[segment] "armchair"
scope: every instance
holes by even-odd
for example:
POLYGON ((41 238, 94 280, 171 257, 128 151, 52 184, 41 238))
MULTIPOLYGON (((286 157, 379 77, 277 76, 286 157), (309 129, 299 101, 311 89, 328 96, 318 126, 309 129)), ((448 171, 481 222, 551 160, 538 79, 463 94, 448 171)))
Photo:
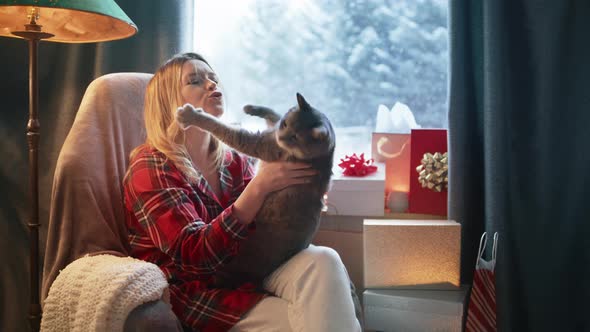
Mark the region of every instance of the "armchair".
MULTIPOLYGON (((41 295, 44 305, 42 328, 49 325, 48 320, 59 322, 64 315, 55 313, 55 309, 63 310, 70 290, 78 299, 87 299, 91 294, 85 294, 85 276, 76 276, 77 270, 90 271, 95 275, 120 273, 129 273, 126 266, 137 264, 126 259, 129 253, 123 201, 122 181, 128 166, 128 156, 132 149, 144 142, 145 136, 143 109, 145 89, 152 75, 144 73, 117 73, 102 76, 93 81, 86 90, 74 122, 60 152, 57 162, 53 183, 41 295)), ((123 311, 129 314, 124 321, 124 326, 106 330, 137 331, 182 331, 182 327, 166 301, 167 290, 162 286, 154 299, 152 291, 148 300, 142 299, 135 308, 125 307, 123 311)), ((66 313, 68 319, 63 320, 64 331, 78 331, 73 325, 82 326, 82 330, 105 330, 101 321, 91 326, 80 325, 79 317, 86 314, 80 311, 86 302, 80 300, 74 304, 74 308, 66 313)), ((362 324, 362 313, 360 303, 351 281, 351 289, 357 316, 362 324)), ((150 282, 144 279, 146 284, 165 285, 166 281, 156 278, 150 282)), ((149 266, 138 264, 137 268, 150 272, 149 266)), ((91 282, 95 288, 105 289, 100 282, 91 282)), ((95 321, 106 316, 97 314, 94 309, 95 321)), ((112 307, 121 305, 111 297, 112 307)), ((131 273, 126 276, 128 281, 138 274, 131 273)))
MULTIPOLYGON (((143 122, 143 105, 146 86, 152 75, 144 73, 117 73, 102 76, 93 81, 86 90, 74 122, 58 157, 53 183, 47 241, 42 284, 42 298, 45 303, 42 327, 48 324, 47 320, 56 321, 56 317, 64 315, 51 312, 64 304, 63 296, 52 296, 52 287, 69 287, 78 299, 83 299, 91 294, 81 294, 85 289, 80 282, 57 282, 61 270, 62 279, 77 280, 85 280, 76 277, 76 266, 86 271, 91 268, 94 275, 100 275, 104 272, 114 273, 113 269, 125 270, 128 264, 149 270, 148 262, 129 262, 127 237, 121 184, 126 171, 130 151, 145 140, 145 132, 143 122), (107 262, 84 265, 86 256, 110 258, 107 262)), ((136 301, 140 306, 124 308, 124 315, 131 313, 125 321, 125 331, 144 330, 149 326, 153 331, 182 330, 170 307, 162 298, 167 286, 164 276, 155 274, 157 280, 143 280, 148 284, 160 286, 153 293, 136 301)), ((77 330, 71 328, 77 318, 74 311, 81 309, 81 301, 68 313, 69 319, 63 322, 64 330, 77 330)), ((137 274, 130 273, 122 279, 133 280, 137 274)), ((85 326, 83 330, 92 330, 91 326, 85 326)), ((123 331, 122 322, 118 328, 123 331)))

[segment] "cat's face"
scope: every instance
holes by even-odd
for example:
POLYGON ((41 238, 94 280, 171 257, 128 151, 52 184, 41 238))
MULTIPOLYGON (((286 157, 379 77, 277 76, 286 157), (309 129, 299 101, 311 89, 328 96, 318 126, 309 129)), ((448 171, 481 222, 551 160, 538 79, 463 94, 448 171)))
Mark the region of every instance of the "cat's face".
POLYGON ((300 94, 297 94, 298 106, 291 108, 281 119, 278 124, 278 128, 276 132, 276 138, 279 146, 299 159, 310 159, 324 155, 334 149, 335 143, 335 135, 332 127, 326 116, 314 108, 310 106, 300 94))

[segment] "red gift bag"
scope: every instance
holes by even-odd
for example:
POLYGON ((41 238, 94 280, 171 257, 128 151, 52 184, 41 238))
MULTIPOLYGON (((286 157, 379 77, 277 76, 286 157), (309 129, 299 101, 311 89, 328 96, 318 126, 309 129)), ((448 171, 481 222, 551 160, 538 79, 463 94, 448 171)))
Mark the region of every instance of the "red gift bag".
POLYGON ((484 332, 497 331, 496 322, 496 307, 495 284, 495 268, 497 247, 498 233, 496 232, 493 239, 492 259, 486 262, 482 257, 486 247, 487 238, 487 234, 484 232, 480 240, 478 255, 468 307, 465 331, 468 332, 474 331, 479 332, 484 332))
POLYGON ((426 153, 435 154, 435 153, 444 154, 447 150, 447 129, 411 129, 411 135, 410 170, 410 184, 408 213, 427 214, 442 216, 447 216, 447 205, 448 193, 446 187, 438 192, 423 186, 419 180, 419 173, 416 168, 421 165, 426 153))

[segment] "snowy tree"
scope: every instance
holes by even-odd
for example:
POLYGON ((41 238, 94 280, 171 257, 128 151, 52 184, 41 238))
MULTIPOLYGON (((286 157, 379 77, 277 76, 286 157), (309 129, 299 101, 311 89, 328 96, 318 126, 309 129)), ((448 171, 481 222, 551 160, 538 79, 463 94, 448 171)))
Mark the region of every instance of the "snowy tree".
POLYGON ((243 79, 244 92, 251 102, 270 106, 275 108, 279 111, 285 111, 296 103, 295 93, 300 92, 313 104, 322 104, 329 105, 329 102, 320 102, 328 94, 327 87, 322 81, 321 73, 318 73, 318 67, 330 62, 329 55, 324 49, 324 41, 332 39, 327 24, 317 24, 318 16, 324 14, 317 8, 311 5, 308 11, 289 11, 285 1, 256 1, 251 13, 242 23, 241 33, 243 34, 242 45, 243 50, 240 55, 243 59, 242 75, 243 79))
POLYGON ((410 106, 420 124, 427 127, 446 127, 447 56, 446 2, 439 0, 411 0, 405 1, 383 0, 327 0, 305 1, 295 11, 290 1, 268 0, 257 0, 253 5, 251 14, 242 22, 243 50, 240 55, 244 60, 243 91, 254 103, 269 105, 282 112, 295 103, 294 93, 301 92, 313 104, 325 112, 336 126, 366 125, 373 126, 377 107, 381 103, 390 107, 398 100, 410 106))

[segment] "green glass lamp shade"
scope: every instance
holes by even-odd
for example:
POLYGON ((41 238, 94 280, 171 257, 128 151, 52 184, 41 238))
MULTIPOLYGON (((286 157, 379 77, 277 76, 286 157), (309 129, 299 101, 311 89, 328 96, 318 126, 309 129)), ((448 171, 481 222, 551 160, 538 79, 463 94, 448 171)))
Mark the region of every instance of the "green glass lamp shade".
POLYGON ((38 17, 35 22, 42 27, 41 31, 55 35, 47 41, 57 42, 72 43, 101 42, 129 37, 137 32, 137 27, 116 3, 112 0, 0 0, 0 36, 16 37, 12 32, 25 30, 25 25, 30 23, 30 13, 34 7, 38 17))

